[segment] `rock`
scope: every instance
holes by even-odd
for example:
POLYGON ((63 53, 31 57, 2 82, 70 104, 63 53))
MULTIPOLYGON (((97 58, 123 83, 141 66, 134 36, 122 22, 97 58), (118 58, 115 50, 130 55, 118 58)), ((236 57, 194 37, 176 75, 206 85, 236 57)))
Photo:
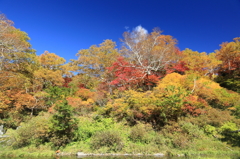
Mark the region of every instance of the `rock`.
POLYGON ((182 157, 186 155, 183 154, 177 154, 178 157, 182 157))
POLYGON ((154 155, 154 156, 161 157, 165 156, 164 155, 163 153, 157 153, 155 154, 154 155))
POLYGON ((4 130, 3 125, 0 125, 0 135, 1 137, 4 133, 4 130))
POLYGON ((142 156, 142 154, 140 153, 138 153, 133 155, 137 156, 142 156))
POLYGON ((89 155, 83 152, 77 152, 76 156, 77 154, 77 157, 81 157, 89 155))

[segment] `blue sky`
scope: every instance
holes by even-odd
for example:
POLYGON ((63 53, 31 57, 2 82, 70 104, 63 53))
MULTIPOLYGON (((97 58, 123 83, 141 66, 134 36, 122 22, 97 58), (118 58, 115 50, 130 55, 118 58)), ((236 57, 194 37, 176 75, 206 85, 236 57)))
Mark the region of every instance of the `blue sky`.
POLYGON ((119 48, 121 45, 120 39, 125 29, 131 30, 140 25, 151 32, 153 28, 158 27, 164 31, 163 34, 171 35, 178 40, 178 47, 182 50, 189 48, 195 51, 210 53, 217 49, 222 42, 231 41, 236 37, 240 37, 240 0, 0 0, 0 12, 4 13, 7 18, 15 22, 15 27, 27 32, 31 40, 32 47, 37 50, 38 55, 42 54, 45 50, 55 53, 67 60, 72 59, 77 59, 76 54, 79 50, 88 48, 94 44, 100 44, 106 39, 111 39, 117 43, 119 48))

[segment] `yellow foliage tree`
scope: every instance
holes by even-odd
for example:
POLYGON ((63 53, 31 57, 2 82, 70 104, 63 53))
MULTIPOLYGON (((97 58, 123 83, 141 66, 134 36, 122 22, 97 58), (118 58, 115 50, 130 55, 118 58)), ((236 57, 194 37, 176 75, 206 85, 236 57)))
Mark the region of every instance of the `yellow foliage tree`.
POLYGON ((74 60, 74 64, 78 66, 77 70, 78 72, 87 74, 91 77, 102 77, 104 76, 106 67, 110 67, 116 60, 119 55, 118 51, 116 48, 116 43, 111 40, 106 40, 98 46, 94 45, 87 49, 80 50, 77 54, 78 58, 77 60, 74 60))
POLYGON ((216 68, 221 64, 221 61, 216 58, 216 54, 214 53, 212 53, 208 54, 204 52, 200 53, 196 51, 193 51, 189 49, 185 49, 182 53, 182 58, 181 60, 186 63, 186 65, 189 69, 190 71, 198 74, 202 76, 206 76, 213 77, 217 70, 216 68))
POLYGON ((37 70, 34 73, 35 86, 43 88, 44 87, 48 84, 49 85, 51 85, 62 86, 64 82, 63 75, 63 71, 61 68, 61 66, 65 63, 65 59, 53 53, 49 53, 48 51, 45 51, 43 54, 38 57, 38 60, 41 67, 37 70))

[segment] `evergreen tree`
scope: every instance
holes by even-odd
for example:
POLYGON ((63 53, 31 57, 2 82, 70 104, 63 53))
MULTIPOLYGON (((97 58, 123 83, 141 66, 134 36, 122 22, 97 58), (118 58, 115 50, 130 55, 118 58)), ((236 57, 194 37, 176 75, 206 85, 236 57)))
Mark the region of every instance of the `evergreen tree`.
POLYGON ((72 108, 68 103, 66 100, 64 100, 60 102, 56 104, 56 105, 54 108, 56 112, 55 113, 52 117, 50 121, 50 140, 54 145, 54 146, 60 148, 58 147, 64 146, 74 140, 76 140, 77 136, 78 126, 77 127, 78 120, 74 117, 72 108))

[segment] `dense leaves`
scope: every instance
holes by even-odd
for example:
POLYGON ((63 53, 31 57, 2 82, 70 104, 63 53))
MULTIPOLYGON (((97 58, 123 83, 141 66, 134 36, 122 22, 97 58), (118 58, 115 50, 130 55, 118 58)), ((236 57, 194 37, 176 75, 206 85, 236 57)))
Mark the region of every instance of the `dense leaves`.
MULTIPOLYGON (((117 151, 123 149, 122 138, 121 134, 103 129, 99 133, 88 131, 83 127, 82 132, 78 129, 79 125, 78 117, 90 117, 94 118, 105 117, 111 117, 111 121, 121 121, 128 125, 135 126, 128 140, 149 143, 151 139, 146 139, 144 134, 141 134, 138 125, 141 121, 157 131, 167 132, 172 130, 176 131, 177 137, 169 134, 173 146, 180 148, 189 147, 195 136, 202 137, 203 130, 208 135, 218 135, 223 140, 238 146, 239 134, 229 134, 228 132, 239 128, 240 102, 240 38, 235 38, 233 42, 223 43, 220 49, 212 53, 199 52, 188 49, 181 51, 176 47, 177 40, 169 35, 163 35, 161 30, 155 29, 149 34, 141 26, 131 32, 124 32, 122 41, 123 47, 117 50, 116 43, 111 40, 104 40, 100 45, 93 45, 88 49, 80 50, 77 54, 77 59, 69 62, 56 54, 46 51, 38 56, 29 44, 30 39, 26 33, 14 27, 12 21, 7 19, 4 15, 0 13, 0 125, 4 124, 5 129, 15 129, 22 124, 22 128, 16 131, 15 137, 20 139, 13 140, 14 147, 22 147, 33 143, 37 145, 49 142, 56 147, 64 146, 77 139, 88 140, 92 135, 96 142, 91 142, 92 149, 99 149, 106 146, 109 151, 117 151), (184 124, 180 121, 184 118, 191 120, 184 124), (24 135, 24 130, 32 131, 24 135), (41 112, 48 114, 41 117, 41 112), (35 127, 28 126, 35 122, 35 127), (114 145, 115 141, 120 145, 114 145)), ((153 139, 158 143, 164 143, 157 139, 153 139)))

